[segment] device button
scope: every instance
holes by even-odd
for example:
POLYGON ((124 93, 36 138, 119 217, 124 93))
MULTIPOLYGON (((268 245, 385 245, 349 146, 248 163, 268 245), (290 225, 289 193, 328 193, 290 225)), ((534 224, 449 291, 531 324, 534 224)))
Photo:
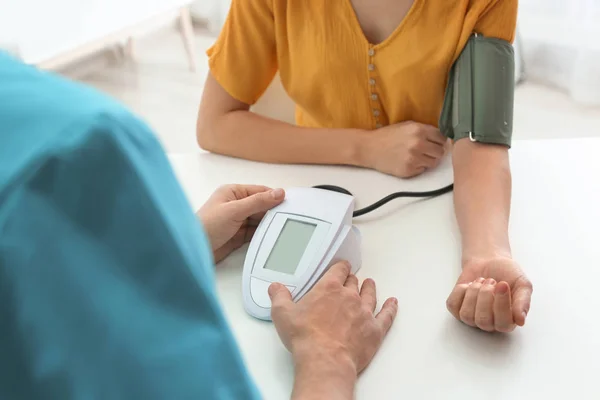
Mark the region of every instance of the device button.
POLYGON ((291 286, 285 285, 286 287, 293 296, 294 291, 296 287, 295 286, 291 286))
POLYGON ((257 278, 251 277, 250 282, 250 290, 251 296, 256 305, 263 308, 271 308, 271 302, 270 298, 268 294, 268 288, 272 282, 262 280, 257 278))
MULTIPOLYGON (((270 298, 268 294, 268 289, 272 282, 252 277, 251 276, 250 283, 250 293, 252 298, 256 305, 263 308, 271 308, 271 303, 270 298)), ((285 285, 292 295, 296 287, 294 286, 285 285)))

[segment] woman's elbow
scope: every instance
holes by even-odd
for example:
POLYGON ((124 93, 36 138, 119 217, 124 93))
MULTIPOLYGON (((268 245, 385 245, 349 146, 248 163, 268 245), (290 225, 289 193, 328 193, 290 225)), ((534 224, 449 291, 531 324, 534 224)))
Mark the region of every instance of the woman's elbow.
POLYGON ((203 150, 211 152, 215 152, 216 148, 217 140, 216 130, 212 124, 206 121, 199 119, 196 126, 196 137, 198 146, 203 150))
POLYGON ((197 122, 196 131, 196 137, 198 146, 202 149, 207 151, 211 151, 209 149, 210 145, 210 141, 209 137, 210 133, 208 129, 207 129, 205 125, 198 123, 197 122))

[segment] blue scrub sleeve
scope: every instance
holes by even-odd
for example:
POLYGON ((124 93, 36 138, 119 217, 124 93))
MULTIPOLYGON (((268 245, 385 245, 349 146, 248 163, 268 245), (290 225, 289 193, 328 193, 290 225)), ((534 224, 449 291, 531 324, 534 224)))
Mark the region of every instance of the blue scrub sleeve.
POLYGON ((162 148, 150 129, 121 106, 90 89, 23 65, 0 53, 0 399, 143 399, 259 399, 215 294, 213 257, 207 239, 172 171, 162 148))

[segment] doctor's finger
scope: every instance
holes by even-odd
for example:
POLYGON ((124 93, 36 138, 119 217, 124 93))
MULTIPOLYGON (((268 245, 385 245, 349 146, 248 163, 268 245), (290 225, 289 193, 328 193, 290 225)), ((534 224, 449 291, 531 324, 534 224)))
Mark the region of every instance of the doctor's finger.
POLYGON ((364 281, 361 287, 360 293, 363 303, 366 308, 372 312, 374 312, 376 307, 377 302, 376 291, 376 286, 374 281, 369 278, 364 281))
POLYGON ((358 292, 358 281, 357 277, 353 274, 350 274, 347 278, 344 284, 345 287, 351 289, 356 292, 358 292))
POLYGON ((289 290, 283 284, 277 283, 272 283, 268 289, 268 294, 271 300, 271 308, 272 318, 276 318, 279 314, 288 310, 293 303, 291 294, 289 290))
POLYGON ((265 212, 280 204, 284 200, 285 194, 282 188, 268 191, 257 193, 240 200, 230 202, 224 205, 233 211, 233 216, 236 220, 241 221, 245 220, 251 216, 265 212))
POLYGON ((325 273, 322 279, 315 284, 318 285, 322 282, 324 285, 328 282, 336 282, 343 286, 351 272, 351 268, 348 262, 343 261, 335 264, 325 273))
POLYGON ((382 330, 383 334, 386 335, 391 327, 395 318, 397 314, 398 308, 398 300, 395 298, 390 298, 385 301, 382 308, 375 318, 379 325, 382 330))
POLYGON ((234 185, 228 185, 235 194, 238 200, 251 196, 258 193, 267 192, 273 190, 272 188, 265 186, 259 185, 232 184, 234 185))

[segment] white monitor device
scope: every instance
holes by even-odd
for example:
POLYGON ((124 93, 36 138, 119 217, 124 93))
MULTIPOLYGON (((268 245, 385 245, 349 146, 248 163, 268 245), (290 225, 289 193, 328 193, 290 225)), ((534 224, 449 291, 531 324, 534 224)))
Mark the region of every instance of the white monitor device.
POLYGON ((356 273, 361 267, 360 233, 356 227, 352 225, 352 216, 354 208, 354 197, 345 194, 313 188, 292 188, 286 190, 286 197, 283 203, 267 212, 257 229, 249 246, 244 265, 242 287, 244 306, 246 311, 254 317, 265 320, 271 320, 271 303, 268 293, 268 288, 272 282, 282 283, 290 290, 293 300, 297 301, 309 291, 312 287, 334 263, 344 260, 352 264, 352 272, 356 273))

